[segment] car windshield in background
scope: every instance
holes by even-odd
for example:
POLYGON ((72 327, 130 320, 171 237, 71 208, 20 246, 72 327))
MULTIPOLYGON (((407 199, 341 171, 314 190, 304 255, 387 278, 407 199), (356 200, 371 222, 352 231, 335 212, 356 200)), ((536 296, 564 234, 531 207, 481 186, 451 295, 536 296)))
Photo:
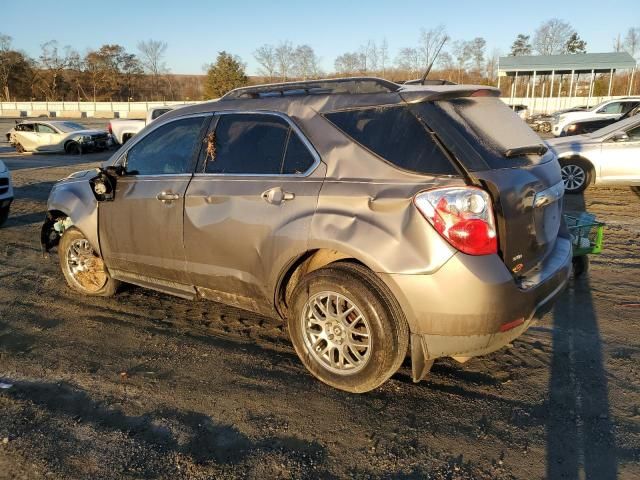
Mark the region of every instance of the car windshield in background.
POLYGON ((426 124, 445 140, 445 143, 470 170, 507 168, 542 163, 552 158, 544 155, 547 150, 539 136, 508 106, 497 97, 464 97, 444 101, 426 102, 412 106, 426 124))
POLYGON ((613 123, 595 131, 585 134, 592 137, 601 137, 606 136, 620 130, 625 130, 628 128, 640 123, 640 119, 637 115, 632 117, 613 123))
POLYGON ((60 122, 55 124, 56 127, 63 132, 67 133, 80 130, 86 130, 86 127, 80 124, 73 122, 60 122))

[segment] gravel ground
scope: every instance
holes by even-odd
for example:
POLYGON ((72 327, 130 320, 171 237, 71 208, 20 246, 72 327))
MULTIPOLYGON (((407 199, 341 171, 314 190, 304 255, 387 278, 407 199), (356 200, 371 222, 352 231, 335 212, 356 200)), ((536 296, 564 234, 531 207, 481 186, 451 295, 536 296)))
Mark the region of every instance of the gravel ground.
MULTIPOLYGON (((384 386, 365 395, 351 395, 332 389, 313 379, 298 361, 281 322, 212 303, 187 301, 136 287, 126 287, 114 298, 86 298, 75 295, 65 285, 54 254, 48 261, 40 255, 39 230, 51 184, 72 171, 93 166, 109 155, 18 155, 0 143, 0 157, 12 170, 17 194, 10 219, 0 231, 0 381, 13 386, 0 390, 0 479, 79 478, 425 478, 444 479, 640 478, 640 216, 640 196, 627 188, 590 188, 584 196, 568 197, 568 209, 586 209, 607 222, 604 254, 593 258, 588 276, 572 282, 552 312, 512 345, 462 365, 447 359, 436 362, 429 380, 413 385, 408 363, 384 386)), ((0 121, 0 134, 13 122, 0 121)))

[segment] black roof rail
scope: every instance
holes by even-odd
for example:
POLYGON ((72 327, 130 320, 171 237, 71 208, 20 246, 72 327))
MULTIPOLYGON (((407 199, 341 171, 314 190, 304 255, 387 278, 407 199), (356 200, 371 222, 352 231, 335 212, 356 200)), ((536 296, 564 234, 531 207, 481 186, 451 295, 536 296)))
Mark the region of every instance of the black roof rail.
POLYGON ((457 85, 457 83, 448 80, 440 79, 426 79, 423 83, 422 79, 414 79, 412 80, 408 80, 403 83, 405 85, 457 85))
POLYGON ((272 97, 282 97, 292 95, 331 94, 339 94, 390 93, 398 91, 401 87, 396 83, 376 77, 350 77, 344 78, 326 79, 268 84, 238 88, 231 91, 221 97, 219 101, 246 98, 254 99, 272 97))

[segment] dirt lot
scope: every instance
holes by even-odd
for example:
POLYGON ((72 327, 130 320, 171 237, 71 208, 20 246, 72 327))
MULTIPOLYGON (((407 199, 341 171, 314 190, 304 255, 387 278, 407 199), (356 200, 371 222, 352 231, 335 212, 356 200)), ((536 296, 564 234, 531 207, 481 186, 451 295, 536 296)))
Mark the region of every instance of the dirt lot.
MULTIPOLYGON (((605 253, 593 259, 588 277, 572 282, 553 312, 509 347, 461 365, 449 359, 436 362, 429 380, 412 385, 408 363, 385 385, 372 393, 356 396, 330 389, 312 378, 297 359, 280 322, 211 303, 186 301, 135 287, 124 288, 115 298, 81 298, 65 287, 55 256, 44 261, 39 250, 39 230, 51 184, 67 174, 105 159, 104 153, 72 157, 54 155, 18 156, 0 144, 0 157, 12 168, 17 196, 10 220, 0 231, 0 380, 13 386, 0 391, 0 478, 309 478, 355 477, 479 479, 587 478, 591 479, 640 478, 640 197, 628 188, 591 188, 584 197, 570 197, 570 208, 585 208, 608 222, 605 253)), ((0 122, 0 133, 9 127, 0 122)))

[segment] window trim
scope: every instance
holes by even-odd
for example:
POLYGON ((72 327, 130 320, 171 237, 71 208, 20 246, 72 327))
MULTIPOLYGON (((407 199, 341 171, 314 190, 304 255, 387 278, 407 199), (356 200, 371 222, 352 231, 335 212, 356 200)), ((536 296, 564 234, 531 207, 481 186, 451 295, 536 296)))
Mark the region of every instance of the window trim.
POLYGON ((310 176, 317 168, 321 161, 321 159, 314 147, 302 131, 289 116, 281 112, 266 110, 223 110, 214 112, 214 120, 210 125, 217 129, 220 117, 224 115, 236 114, 249 115, 263 115, 276 116, 288 123, 290 128, 297 134, 299 138, 311 154, 315 161, 311 165, 304 173, 286 174, 282 173, 276 174, 240 173, 213 173, 204 171, 205 165, 198 157, 198 164, 196 168, 195 176, 200 177, 207 177, 211 176, 220 177, 257 177, 261 178, 266 177, 279 178, 283 178, 297 177, 301 178, 310 176))
MULTIPOLYGON (((173 122, 183 120, 190 118, 203 117, 213 117, 213 112, 188 114, 173 118, 155 121, 152 123, 154 124, 148 132, 137 138, 135 136, 125 144, 126 148, 113 164, 113 166, 119 166, 126 162, 129 151, 137 145, 141 141, 158 129, 173 122)), ((194 156, 199 155, 200 149, 198 148, 196 153, 192 154, 190 173, 172 174, 159 174, 137 175, 127 174, 123 178, 141 179, 150 178, 162 178, 183 176, 192 176, 196 173, 197 165, 194 161, 194 156)), ((198 143, 202 142, 202 136, 199 136, 198 143)), ((207 124, 207 131, 210 126, 207 124)), ((161 115, 158 119, 162 117, 161 115)), ((203 126, 201 130, 205 127, 203 126)))

